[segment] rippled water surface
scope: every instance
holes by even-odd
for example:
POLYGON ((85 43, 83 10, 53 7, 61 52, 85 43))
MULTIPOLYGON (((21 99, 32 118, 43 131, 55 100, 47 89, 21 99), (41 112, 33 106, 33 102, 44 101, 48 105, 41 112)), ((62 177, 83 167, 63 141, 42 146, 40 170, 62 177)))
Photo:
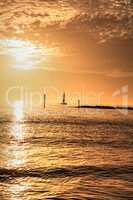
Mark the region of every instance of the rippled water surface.
POLYGON ((128 115, 124 115, 117 110, 102 110, 67 108, 58 107, 58 108, 47 109, 43 112, 37 112, 26 114, 22 121, 15 121, 11 113, 1 111, 0 120, 0 200, 25 200, 62 199, 66 200, 70 199, 109 200, 133 200, 133 112, 129 111, 128 115))

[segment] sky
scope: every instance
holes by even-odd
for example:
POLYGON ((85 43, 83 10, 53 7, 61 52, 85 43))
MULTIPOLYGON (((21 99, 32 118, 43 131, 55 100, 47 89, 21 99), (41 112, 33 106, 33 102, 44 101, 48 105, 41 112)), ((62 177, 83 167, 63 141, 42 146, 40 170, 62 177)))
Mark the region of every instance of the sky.
MULTIPOLYGON (((0 67, 1 71, 0 76, 0 105, 7 105, 7 92, 13 88, 18 87, 25 90, 28 95, 36 97, 36 102, 39 95, 38 93, 42 94, 46 90, 49 94, 49 103, 59 102, 62 92, 66 91, 70 100, 75 103, 80 96, 85 96, 82 100, 84 104, 115 104, 123 105, 123 88, 128 88, 128 104, 133 106, 133 96, 132 92, 133 86, 133 63, 132 59, 133 45, 133 0, 35 0, 0 0, 0 67), (119 95, 115 95, 117 91, 121 91, 119 95)), ((18 99, 20 95, 20 89, 13 89, 10 93, 10 98, 14 101, 18 99)))

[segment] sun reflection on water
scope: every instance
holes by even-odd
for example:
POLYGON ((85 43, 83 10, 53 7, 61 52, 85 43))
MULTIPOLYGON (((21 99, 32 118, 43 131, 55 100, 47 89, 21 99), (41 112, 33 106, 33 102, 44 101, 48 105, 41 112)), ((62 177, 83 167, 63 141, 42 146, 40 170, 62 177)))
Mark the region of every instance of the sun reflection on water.
POLYGON ((13 109, 14 107, 14 112, 15 120, 17 121, 21 121, 23 119, 24 115, 23 106, 23 102, 21 101, 16 101, 14 104, 13 109))
POLYGON ((10 149, 12 152, 12 158, 9 162, 9 165, 12 167, 16 167, 14 168, 24 166, 25 162, 25 153, 23 148, 19 146, 14 146, 10 149))
MULTIPOLYGON (((26 164, 27 154, 26 147, 23 142, 25 137, 25 124, 21 123, 17 123, 17 121, 14 121, 11 125, 10 131, 11 135, 11 139, 10 144, 7 148, 7 153, 8 157, 7 164, 7 168, 11 169, 20 170, 24 168, 25 168, 26 164)), ((9 188, 8 187, 8 191, 7 191, 10 196, 9 197, 10 200, 19 200, 23 195, 24 197, 25 190, 27 190, 29 186, 23 184, 24 180, 23 178, 18 178, 20 179, 16 179, 15 182, 12 180, 13 181, 9 188)), ((14 109, 15 116, 17 120, 21 120, 23 117, 22 107, 23 109, 23 107, 21 103, 19 102, 16 103, 15 104, 15 111, 14 109)))
POLYGON ((25 164, 25 159, 26 153, 24 147, 21 143, 23 141, 25 133, 24 129, 24 125, 22 124, 14 123, 13 125, 12 123, 11 131, 12 137, 13 135, 13 140, 11 144, 8 148, 8 150, 10 154, 10 160, 8 162, 9 166, 14 167, 20 167, 25 164))
POLYGON ((15 140, 20 140, 24 139, 24 132, 22 124, 19 124, 15 123, 12 125, 11 132, 11 133, 15 140))
POLYGON ((10 195, 10 200, 19 200, 23 195, 24 197, 25 190, 26 190, 30 187, 28 186, 23 184, 23 179, 19 179, 18 181, 17 179, 17 183, 11 185, 8 190, 10 191, 8 191, 10 195))

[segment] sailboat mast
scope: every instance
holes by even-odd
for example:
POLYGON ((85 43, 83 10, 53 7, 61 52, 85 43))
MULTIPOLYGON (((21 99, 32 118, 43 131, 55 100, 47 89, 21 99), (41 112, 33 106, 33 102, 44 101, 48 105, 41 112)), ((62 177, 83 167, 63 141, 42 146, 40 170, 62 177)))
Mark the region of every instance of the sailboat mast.
POLYGON ((44 94, 44 110, 46 106, 46 94, 44 94))
POLYGON ((65 101, 66 96, 64 92, 63 95, 63 102, 61 103, 65 104, 65 103, 66 99, 65 101))
POLYGON ((67 104, 66 101, 66 95, 64 91, 63 96, 62 103, 60 104, 66 105, 67 104))

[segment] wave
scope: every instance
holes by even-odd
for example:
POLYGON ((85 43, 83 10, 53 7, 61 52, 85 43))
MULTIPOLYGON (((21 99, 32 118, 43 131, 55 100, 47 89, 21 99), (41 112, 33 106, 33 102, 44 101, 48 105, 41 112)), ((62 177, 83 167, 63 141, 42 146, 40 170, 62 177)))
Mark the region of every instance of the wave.
POLYGON ((61 168, 43 169, 33 169, 29 170, 23 169, 14 169, 0 168, 0 180, 3 180, 11 178, 30 177, 45 178, 59 178, 70 177, 87 176, 92 175, 97 177, 98 178, 114 178, 125 179, 133 181, 133 166, 126 165, 124 166, 74 166, 67 168, 61 168))
POLYGON ((2 124, 4 123, 8 123, 25 124, 48 124, 55 125, 53 124, 70 125, 81 125, 85 126, 92 125, 109 125, 113 126, 117 125, 124 126, 128 126, 133 127, 133 120, 130 119, 123 121, 123 119, 116 120, 112 119, 108 120, 104 119, 105 120, 99 119, 91 119, 76 117, 71 117, 67 118, 55 118, 39 119, 27 119, 20 121, 15 121, 8 119, 0 119, 0 123, 2 124))

